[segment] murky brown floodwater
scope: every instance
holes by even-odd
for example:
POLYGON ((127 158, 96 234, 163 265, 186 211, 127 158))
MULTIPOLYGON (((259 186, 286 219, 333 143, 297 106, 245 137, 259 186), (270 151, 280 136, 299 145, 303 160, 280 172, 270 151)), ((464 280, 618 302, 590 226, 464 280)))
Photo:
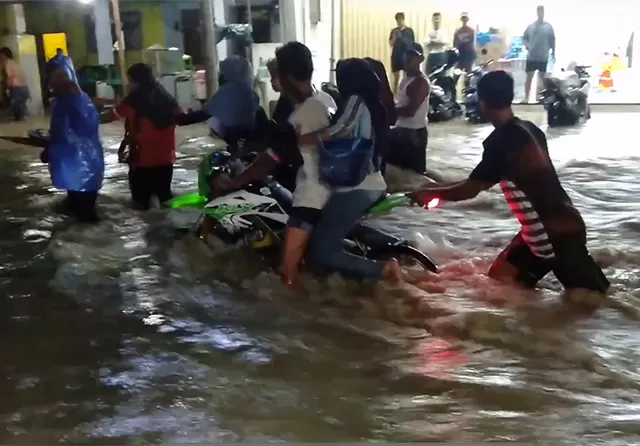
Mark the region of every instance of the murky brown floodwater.
MULTIPOLYGON (((0 166, 2 251, 0 327, 0 420, 0 444, 128 444, 237 441, 529 441, 539 444, 631 445, 640 443, 640 361, 638 315, 640 308, 640 250, 636 243, 640 229, 640 159, 634 144, 638 114, 598 113, 582 128, 549 131, 551 151, 564 183, 590 225, 590 246, 612 280, 614 291, 601 310, 590 317, 563 303, 555 281, 544 282, 541 292, 525 292, 492 284, 482 275, 491 260, 518 228, 497 190, 487 193, 470 203, 444 206, 432 211, 399 209, 379 222, 389 230, 410 235, 420 231, 422 246, 443 265, 439 282, 447 291, 433 295, 411 286, 360 287, 336 278, 308 279, 311 296, 290 296, 278 283, 277 277, 248 253, 231 252, 211 258, 188 239, 176 241, 175 225, 193 220, 193 216, 154 211, 145 215, 128 210, 125 170, 116 164, 115 127, 106 127, 108 178, 100 204, 106 220, 97 228, 75 227, 50 210, 57 196, 50 192, 47 172, 30 150, 2 151, 0 166)), ((428 168, 452 178, 462 177, 480 159, 482 139, 490 129, 459 124, 432 125, 428 168)), ((192 189, 203 138, 185 142, 175 184, 178 192, 192 189)), ((17 134, 14 126, 1 131, 17 134)))

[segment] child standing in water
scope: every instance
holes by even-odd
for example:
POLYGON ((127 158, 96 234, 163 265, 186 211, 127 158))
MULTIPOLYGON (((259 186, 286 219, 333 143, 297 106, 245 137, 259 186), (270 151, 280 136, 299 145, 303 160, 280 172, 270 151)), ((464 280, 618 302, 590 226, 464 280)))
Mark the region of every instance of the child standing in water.
POLYGON ((99 114, 88 96, 79 88, 75 71, 71 59, 60 52, 48 61, 45 68, 47 81, 53 95, 49 136, 43 156, 43 161, 47 162, 54 187, 67 191, 67 203, 69 212, 82 223, 94 223, 99 221, 96 209, 96 202, 103 180, 105 168, 103 150, 99 136, 99 114))

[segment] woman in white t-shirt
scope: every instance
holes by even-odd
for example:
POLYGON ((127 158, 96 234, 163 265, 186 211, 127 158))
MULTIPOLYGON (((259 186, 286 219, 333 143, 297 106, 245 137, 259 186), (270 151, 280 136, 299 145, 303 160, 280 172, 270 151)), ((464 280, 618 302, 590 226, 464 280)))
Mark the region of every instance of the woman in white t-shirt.
MULTIPOLYGON (((337 86, 344 103, 330 126, 319 133, 323 141, 335 138, 354 138, 360 136, 374 140, 377 158, 374 162, 374 170, 358 185, 354 187, 333 189, 329 200, 323 208, 321 218, 313 232, 309 247, 310 258, 320 265, 339 272, 359 277, 376 279, 385 278, 399 280, 402 275, 398 261, 394 259, 384 262, 380 262, 349 254, 344 249, 343 240, 374 203, 386 194, 386 184, 380 170, 381 157, 386 151, 389 123, 386 110, 380 99, 381 82, 371 67, 364 59, 353 59, 341 60, 336 67, 337 86)), ((300 146, 317 142, 318 133, 307 134, 301 131, 300 146)))

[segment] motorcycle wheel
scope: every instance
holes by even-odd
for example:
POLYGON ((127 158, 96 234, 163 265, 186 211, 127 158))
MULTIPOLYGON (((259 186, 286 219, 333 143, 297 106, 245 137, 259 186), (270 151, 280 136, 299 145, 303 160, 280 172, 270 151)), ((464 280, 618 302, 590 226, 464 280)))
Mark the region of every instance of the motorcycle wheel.
POLYGON ((371 249, 366 255, 367 258, 383 261, 395 258, 404 266, 412 266, 417 265, 426 270, 436 273, 438 269, 434 261, 430 259, 427 255, 415 248, 406 244, 398 244, 394 245, 389 245, 371 249))

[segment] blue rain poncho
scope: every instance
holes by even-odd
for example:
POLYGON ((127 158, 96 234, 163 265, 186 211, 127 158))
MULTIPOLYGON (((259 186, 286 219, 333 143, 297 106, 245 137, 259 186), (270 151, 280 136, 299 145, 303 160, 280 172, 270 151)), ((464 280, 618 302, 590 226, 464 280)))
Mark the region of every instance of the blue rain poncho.
POLYGON ((210 125, 213 131, 220 134, 231 128, 236 128, 249 130, 253 129, 259 105, 258 97, 253 89, 251 65, 248 60, 238 55, 234 55, 222 60, 219 65, 221 83, 220 87, 205 106, 204 110, 210 118, 210 125))
POLYGON ((50 138, 46 149, 48 158, 48 165, 53 185, 58 189, 70 191, 95 192, 101 190, 105 168, 103 150, 99 136, 100 117, 98 112, 88 96, 77 87, 77 76, 71 59, 60 52, 46 63, 46 72, 50 73, 56 70, 62 70, 71 82, 76 84, 76 88, 70 88, 66 94, 56 96, 51 103, 50 138))

